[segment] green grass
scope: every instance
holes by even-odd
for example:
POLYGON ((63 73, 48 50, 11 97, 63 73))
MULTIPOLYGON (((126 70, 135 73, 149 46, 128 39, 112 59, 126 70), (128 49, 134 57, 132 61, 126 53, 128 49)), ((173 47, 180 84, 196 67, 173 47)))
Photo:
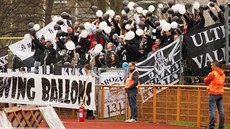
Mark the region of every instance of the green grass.
MULTIPOLYGON (((188 122, 182 121, 178 121, 180 122, 169 122, 169 124, 181 126, 187 126, 192 127, 196 127, 196 123, 188 122)), ((230 125, 225 125, 224 129, 230 129, 230 125)), ((218 128, 217 124, 215 129, 219 129, 218 128)))
POLYGON ((176 125, 183 126, 196 127, 196 123, 188 122, 183 121, 179 121, 177 122, 169 122, 169 124, 176 125))
POLYGON ((123 121, 125 120, 125 115, 120 115, 116 116, 107 118, 97 118, 100 120, 110 120, 123 121))

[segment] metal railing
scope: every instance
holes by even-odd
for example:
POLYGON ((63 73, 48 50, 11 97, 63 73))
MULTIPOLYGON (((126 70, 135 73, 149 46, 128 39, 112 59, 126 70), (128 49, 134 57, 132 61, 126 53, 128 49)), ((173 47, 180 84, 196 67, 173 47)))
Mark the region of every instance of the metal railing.
MULTIPOLYGON (((154 123, 166 123, 183 121, 192 123, 199 127, 207 125, 209 120, 208 105, 208 94, 206 86, 182 85, 139 85, 138 106, 138 121, 142 121, 154 123), (143 88, 148 89, 154 95, 149 100, 144 103, 142 103, 140 92, 143 88)), ((118 91, 121 90, 125 90, 124 86, 118 85, 96 85, 96 92, 102 94, 96 99, 101 100, 101 105, 97 105, 97 109, 100 110, 99 113, 97 110, 98 118, 104 119, 104 113, 105 91, 106 87, 110 88, 114 88, 118 91), (98 109, 99 107, 102 109, 98 109)), ((230 124, 230 95, 230 88, 225 88, 224 101, 223 101, 225 112, 225 124, 230 124)), ((123 115, 123 119, 126 119, 130 112, 127 105, 127 100, 125 103, 126 112, 123 115)), ((219 121, 218 112, 216 116, 216 124, 219 121)), ((118 119, 118 116, 115 116, 114 119, 118 119)))

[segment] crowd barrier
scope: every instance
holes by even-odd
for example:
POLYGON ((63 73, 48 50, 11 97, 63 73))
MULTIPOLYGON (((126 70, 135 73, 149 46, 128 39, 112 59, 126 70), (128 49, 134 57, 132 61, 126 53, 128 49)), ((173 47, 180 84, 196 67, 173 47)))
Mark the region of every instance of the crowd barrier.
MULTIPOLYGON (((191 123, 199 127, 203 126, 207 126, 209 121, 208 102, 208 94, 206 86, 182 85, 139 85, 138 101, 138 121, 148 122, 155 123, 166 123, 177 122, 182 121, 191 123), (150 91, 153 95, 150 99, 143 103, 141 94, 143 89, 145 89, 145 94, 149 94, 150 91), (165 89, 159 92, 157 92, 161 89, 165 89)), ((121 90, 125 91, 124 86, 120 86, 110 85, 109 86, 103 85, 96 85, 96 93, 100 93, 102 95, 97 97, 97 101, 101 99, 102 102, 101 105, 97 105, 97 109, 101 110, 101 112, 97 112, 98 118, 104 119, 104 95, 105 89, 109 90, 116 89, 117 91, 121 90)), ((230 88, 225 88, 224 101, 223 101, 225 113, 225 124, 230 124, 230 88)), ((124 120, 128 118, 129 110, 127 104, 127 99, 125 102, 125 114, 120 114, 112 118, 118 120, 124 120)), ((216 115, 216 123, 218 123, 219 119, 218 115, 216 115)), ((120 109, 115 107, 118 111, 120 109)))

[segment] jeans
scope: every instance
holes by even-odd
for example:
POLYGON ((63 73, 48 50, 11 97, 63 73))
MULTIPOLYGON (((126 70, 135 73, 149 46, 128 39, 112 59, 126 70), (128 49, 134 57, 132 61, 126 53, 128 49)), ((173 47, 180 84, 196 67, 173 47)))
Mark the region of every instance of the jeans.
POLYGON ((129 104, 131 110, 131 114, 130 119, 134 119, 137 120, 137 102, 136 98, 137 94, 136 92, 130 92, 132 93, 127 93, 129 104))
POLYGON ((223 95, 209 95, 208 104, 209 108, 210 120, 209 125, 209 129, 214 129, 215 125, 215 112, 216 106, 217 106, 219 114, 219 128, 217 129, 223 129, 224 127, 224 113, 223 102, 222 104, 223 100, 223 95))

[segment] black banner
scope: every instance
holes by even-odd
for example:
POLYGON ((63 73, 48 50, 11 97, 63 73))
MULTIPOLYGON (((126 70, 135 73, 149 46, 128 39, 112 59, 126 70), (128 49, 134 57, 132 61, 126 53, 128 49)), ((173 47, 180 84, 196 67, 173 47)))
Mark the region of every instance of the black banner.
POLYGON ((8 60, 8 47, 4 47, 0 49, 0 73, 3 72, 7 72, 8 60))
POLYGON ((217 60, 218 62, 223 63, 225 60, 225 31, 224 24, 220 23, 219 23, 204 28, 199 30, 194 30, 189 32, 184 36, 184 40, 187 52, 188 52, 188 59, 191 60, 191 68, 194 73, 198 75, 201 75, 210 71, 210 65, 213 60, 217 60))
POLYGON ((177 40, 165 47, 155 52, 155 53, 145 60, 137 64, 137 68, 140 73, 140 75, 139 80, 141 84, 174 84, 178 82, 179 82, 180 67, 181 59, 181 53, 180 46, 181 40, 179 39, 177 40))

